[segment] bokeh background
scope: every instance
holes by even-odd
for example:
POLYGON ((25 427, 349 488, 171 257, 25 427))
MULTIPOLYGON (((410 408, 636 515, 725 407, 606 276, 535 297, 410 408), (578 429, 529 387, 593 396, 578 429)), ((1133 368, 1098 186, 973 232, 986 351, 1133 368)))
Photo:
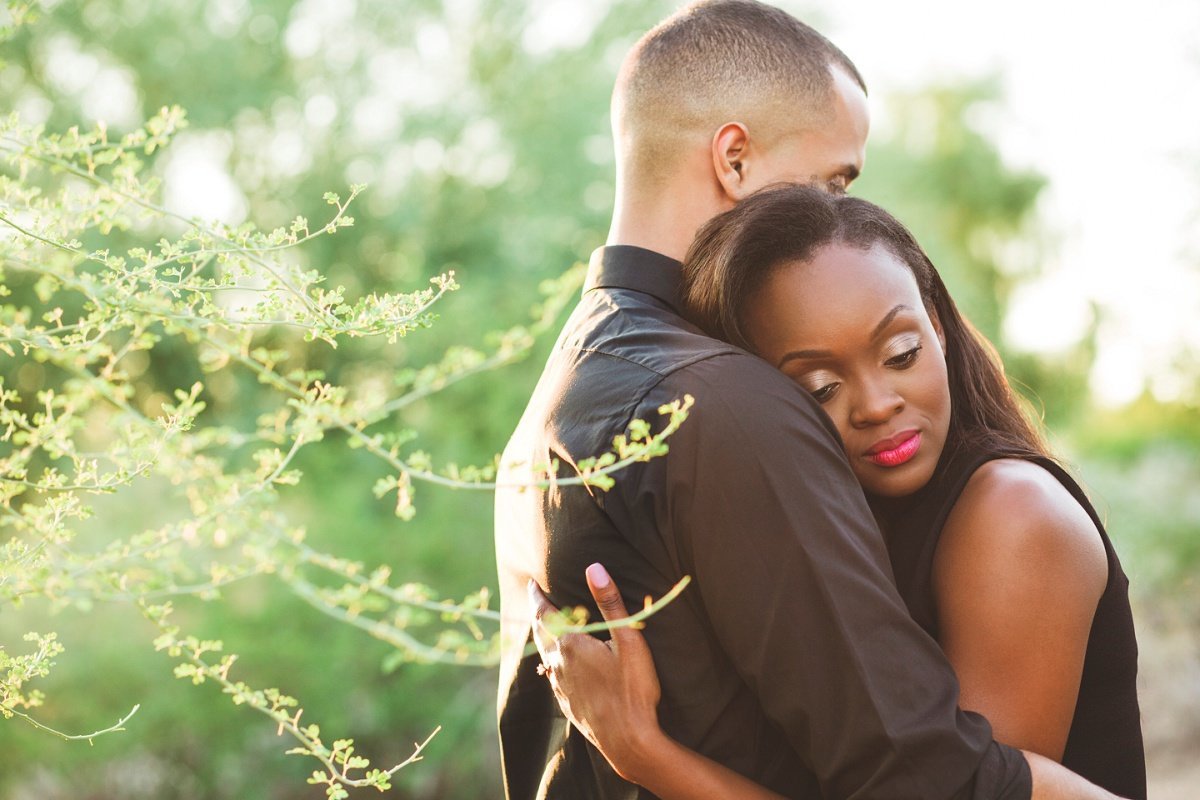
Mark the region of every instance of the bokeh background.
MULTIPOLYGON (((1200 5, 1154 0, 1121 9, 1021 0, 985 12, 965 2, 851 2, 779 2, 825 32, 857 62, 871 88, 873 126, 865 175, 852 191, 891 208, 916 231, 968 315, 999 345, 1013 378, 1043 413, 1057 447, 1095 497, 1132 578, 1142 652, 1142 695, 1154 798, 1195 797, 1200 778, 1200 416, 1200 5)), ((165 104, 186 107, 192 124, 151 166, 173 211, 272 228, 300 214, 323 219, 322 192, 367 182, 351 230, 313 242, 301 256, 354 294, 415 289, 446 268, 455 269, 464 289, 445 300, 434 329, 393 346, 341 351, 310 342, 305 360, 345 383, 363 364, 407 366, 526 318, 541 280, 557 276, 604 241, 614 188, 607 100, 617 65, 632 41, 676 5, 652 0, 82 0, 45 3, 41 19, 4 46, 0 107, 57 130, 104 119, 112 131, 129 130, 165 104)), ((0 723, 0 798, 288 798, 320 795, 303 783, 311 765, 287 755, 273 728, 212 690, 176 680, 142 619, 129 608, 103 605, 56 614, 33 604, 0 616, 0 637, 53 626, 70 649, 43 687, 50 699, 41 716, 61 728, 93 731, 142 703, 128 731, 86 744, 62 742, 14 721, 0 723)), ((500 795, 492 670, 409 664, 387 670, 388 646, 320 616, 266 578, 240 585, 219 603, 179 602, 195 633, 223 637, 250 681, 295 693, 325 729, 351 736, 378 763, 401 759, 436 726, 443 726, 421 762, 400 772, 393 797, 489 799, 500 795)), ((358 451, 332 446, 302 452, 305 488, 284 497, 316 543, 455 596, 495 584, 490 495, 423 489, 417 519, 403 524, 370 491, 379 469, 358 451)), ((551 344, 548 338, 524 363, 480 376, 407 411, 403 419, 442 460, 484 463, 503 447, 551 344)), ((252 381, 214 382, 212 413, 253 424, 252 381)), ((191 384, 185 356, 158 347, 139 381, 164 390, 191 384)), ((35 363, 15 361, 0 367, 25 392, 47 380, 35 363)), ((104 509, 112 524, 137 530, 141 496, 104 509)))

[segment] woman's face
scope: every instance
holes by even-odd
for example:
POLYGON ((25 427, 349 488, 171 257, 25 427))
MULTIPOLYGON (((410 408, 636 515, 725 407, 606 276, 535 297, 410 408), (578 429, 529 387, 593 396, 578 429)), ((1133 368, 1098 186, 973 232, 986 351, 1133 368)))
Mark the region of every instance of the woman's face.
POLYGON ((866 251, 838 243, 819 249, 810 260, 779 268, 749 303, 747 331, 759 355, 784 372, 817 399, 838 428, 854 473, 867 492, 891 498, 910 494, 925 485, 931 477, 947 440, 951 407, 942 333, 927 313, 911 270, 881 245, 866 251))

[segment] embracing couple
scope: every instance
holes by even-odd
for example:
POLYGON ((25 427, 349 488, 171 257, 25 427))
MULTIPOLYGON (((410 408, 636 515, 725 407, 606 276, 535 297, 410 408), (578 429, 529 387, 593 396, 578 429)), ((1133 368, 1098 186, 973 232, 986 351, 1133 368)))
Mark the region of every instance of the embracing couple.
POLYGON ((1094 798, 1146 796, 1136 682, 1136 649, 1125 575, 1095 512, 1074 480, 1049 456, 1037 427, 1022 411, 991 348, 959 313, 936 270, 911 234, 887 211, 843 193, 862 168, 868 125, 865 85, 851 61, 821 35, 778 9, 750 0, 711 0, 684 8, 643 37, 624 61, 612 100, 618 190, 609 243, 593 255, 582 300, 567 323, 501 463, 515 484, 535 464, 557 463, 559 477, 571 476, 578 461, 606 452, 634 419, 656 420, 661 406, 691 394, 696 402, 664 455, 622 470, 608 492, 572 484, 498 494, 496 525, 504 640, 498 703, 504 779, 509 800, 541 798, 1094 798), (662 596, 686 574, 692 584, 639 630, 618 627, 606 643, 579 633, 555 638, 540 621, 552 606, 582 605, 614 622, 648 596, 662 596))

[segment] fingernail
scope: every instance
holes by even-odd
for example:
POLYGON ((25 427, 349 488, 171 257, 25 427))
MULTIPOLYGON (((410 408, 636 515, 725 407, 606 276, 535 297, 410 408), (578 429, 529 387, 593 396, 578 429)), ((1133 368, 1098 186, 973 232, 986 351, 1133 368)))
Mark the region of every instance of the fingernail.
POLYGON ((609 575, 601 563, 593 563, 587 568, 586 573, 592 585, 599 589, 605 588, 610 584, 611 580, 609 575))

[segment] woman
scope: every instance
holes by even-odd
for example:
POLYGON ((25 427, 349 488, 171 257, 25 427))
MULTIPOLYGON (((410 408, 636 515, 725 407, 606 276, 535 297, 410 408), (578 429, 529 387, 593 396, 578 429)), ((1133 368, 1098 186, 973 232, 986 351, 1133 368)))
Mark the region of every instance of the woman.
MULTIPOLYGON (((912 616, 939 642, 960 680, 960 706, 987 716, 999 741, 1058 760, 1079 775, 1123 797, 1145 798, 1145 773, 1136 690, 1136 645, 1128 600, 1128 582, 1096 512, 1074 480, 1048 456, 1038 432, 1026 419, 990 347, 958 312, 935 269, 909 232, 889 213, 860 199, 790 186, 766 189, 708 223, 698 234, 684 265, 684 292, 689 315, 706 332, 759 354, 806 389, 832 418, 886 538, 898 588, 912 616)), ((649 653, 634 629, 615 630, 611 645, 584 639, 564 657, 540 624, 534 629, 562 709, 623 775, 667 800, 702 796, 773 797, 777 796, 668 739, 657 726, 658 683, 649 653)), ((587 576, 606 618, 625 616, 620 597, 601 566, 594 564, 587 576)))

